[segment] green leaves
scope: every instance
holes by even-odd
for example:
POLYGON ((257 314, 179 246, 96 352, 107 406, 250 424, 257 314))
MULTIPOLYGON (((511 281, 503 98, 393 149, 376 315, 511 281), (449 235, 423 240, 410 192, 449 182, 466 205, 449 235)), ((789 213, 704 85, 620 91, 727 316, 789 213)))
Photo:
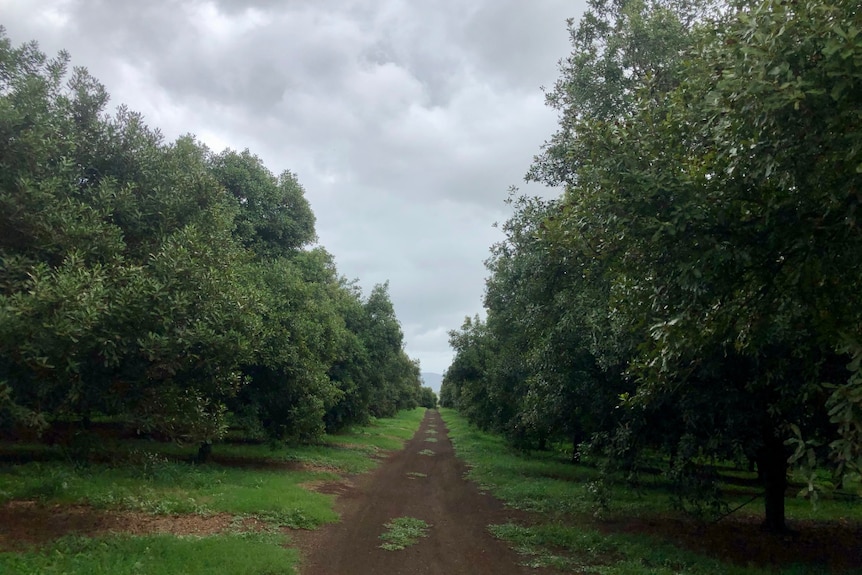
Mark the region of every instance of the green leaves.
POLYGON ((241 242, 263 257, 277 257, 288 255, 316 239, 314 228, 315 218, 307 201, 304 197, 304 191, 294 174, 286 171, 276 178, 263 164, 261 160, 246 150, 239 154, 229 149, 220 154, 212 156, 209 161, 213 172, 219 182, 236 201, 237 209, 235 234, 241 242))

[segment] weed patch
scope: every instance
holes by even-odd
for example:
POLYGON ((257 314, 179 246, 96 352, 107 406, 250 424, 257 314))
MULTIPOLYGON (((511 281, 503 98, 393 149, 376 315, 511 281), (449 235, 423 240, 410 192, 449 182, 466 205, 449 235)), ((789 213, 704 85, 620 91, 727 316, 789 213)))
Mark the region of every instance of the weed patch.
POLYGON ((428 449, 424 449, 418 452, 420 455, 427 456, 434 456, 435 454, 436 453, 432 450, 428 449))
POLYGON ((384 525, 388 530, 378 537, 385 542, 380 545, 380 548, 390 551, 400 550, 417 542, 420 537, 427 537, 429 526, 425 521, 416 518, 408 517, 399 517, 384 525))

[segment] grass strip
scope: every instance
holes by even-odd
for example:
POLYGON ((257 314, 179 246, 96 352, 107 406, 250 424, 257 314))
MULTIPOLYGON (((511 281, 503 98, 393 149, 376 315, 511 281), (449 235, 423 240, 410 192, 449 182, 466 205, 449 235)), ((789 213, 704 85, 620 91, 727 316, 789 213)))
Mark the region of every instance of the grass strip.
POLYGON ((147 473, 128 465, 119 466, 97 465, 81 467, 66 463, 35 463, 16 466, 0 476, 0 500, 33 500, 47 504, 85 504, 100 509, 122 509, 162 515, 227 513, 253 515, 281 526, 296 528, 310 528, 338 520, 332 508, 333 496, 308 491, 303 485, 310 482, 335 479, 339 476, 330 472, 288 471, 223 467, 216 465, 199 466, 165 461, 149 468, 147 473))
POLYGON ((118 536, 99 538, 67 537, 44 549, 20 553, 0 553, 0 573, 12 575, 205 575, 216 573, 223 575, 260 575, 293 574, 298 560, 297 551, 283 547, 285 536, 269 534, 243 534, 202 537, 178 537, 167 535, 153 535, 140 537, 118 536))

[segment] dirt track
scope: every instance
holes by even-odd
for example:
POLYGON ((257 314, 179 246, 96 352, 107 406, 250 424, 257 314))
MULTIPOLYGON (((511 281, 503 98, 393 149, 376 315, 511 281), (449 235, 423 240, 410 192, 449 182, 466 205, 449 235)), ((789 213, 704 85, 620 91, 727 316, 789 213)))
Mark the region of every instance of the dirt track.
POLYGON ((523 559, 489 534, 487 526, 494 523, 503 523, 518 515, 464 479, 465 466, 454 454, 444 422, 437 411, 429 410, 416 434, 406 445, 405 449, 391 455, 373 473, 360 477, 354 484, 331 490, 340 493, 337 506, 342 518, 341 522, 308 534, 301 543, 304 549, 301 575, 414 575, 474 575, 483 574, 506 575, 539 573, 519 566, 523 559), (395 518, 405 516, 419 518, 431 525, 428 537, 403 550, 389 551, 381 549, 379 535, 384 532, 384 524, 395 518), (434 455, 422 455, 420 451, 433 450, 434 455), (427 442, 427 438, 436 438, 437 442, 427 442))

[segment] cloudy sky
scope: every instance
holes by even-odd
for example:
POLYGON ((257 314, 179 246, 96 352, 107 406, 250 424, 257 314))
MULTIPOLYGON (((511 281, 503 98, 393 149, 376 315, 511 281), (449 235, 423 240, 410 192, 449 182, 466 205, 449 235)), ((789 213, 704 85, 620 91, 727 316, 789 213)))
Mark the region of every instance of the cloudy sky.
POLYGON ((341 274, 358 279, 367 292, 375 283, 390 280, 390 293, 405 333, 408 354, 421 361, 423 371, 442 373, 451 360, 446 331, 459 327, 465 316, 480 312, 488 247, 501 237, 491 224, 509 217, 504 201, 511 184, 530 194, 557 194, 553 191, 523 184, 523 176, 541 145, 556 129, 556 113, 545 107, 542 86, 551 86, 557 77, 557 62, 569 53, 566 19, 582 13, 582 0, 0 0, 0 20, 14 44, 36 39, 45 53, 69 50, 74 64, 84 66, 107 86, 114 105, 123 103, 145 115, 148 125, 160 128, 169 139, 191 132, 214 149, 251 149, 277 174, 286 168, 297 174, 316 215, 320 243, 334 255, 341 274))

